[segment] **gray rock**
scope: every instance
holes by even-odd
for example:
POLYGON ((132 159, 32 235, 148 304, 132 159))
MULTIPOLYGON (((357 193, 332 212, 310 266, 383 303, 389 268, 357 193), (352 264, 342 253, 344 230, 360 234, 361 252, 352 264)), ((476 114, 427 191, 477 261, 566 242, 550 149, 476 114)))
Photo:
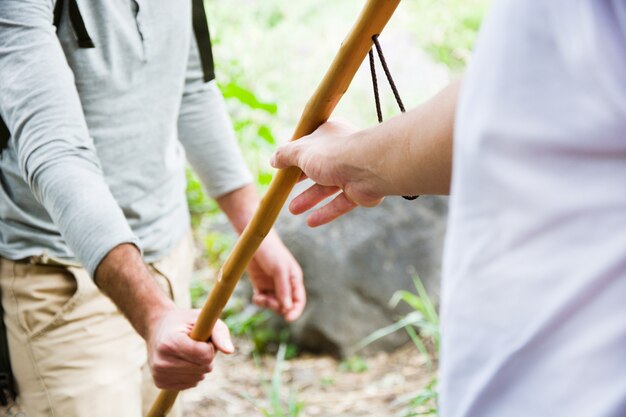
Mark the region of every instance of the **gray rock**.
MULTIPOLYGON (((372 209, 359 208, 328 225, 313 229, 306 226, 304 216, 293 216, 283 211, 277 224, 278 232, 303 267, 308 297, 308 305, 302 317, 290 326, 294 340, 301 348, 316 352, 324 352, 343 357, 353 354, 355 345, 371 333, 392 323, 410 310, 402 303, 394 310, 389 307, 390 298, 399 289, 414 291, 413 276, 416 271, 434 300, 438 298, 441 256, 448 199, 441 197, 422 197, 412 202, 397 197, 386 199, 379 207, 372 209)), ((408 341, 405 332, 399 331, 368 346, 362 353, 393 349, 408 341)))

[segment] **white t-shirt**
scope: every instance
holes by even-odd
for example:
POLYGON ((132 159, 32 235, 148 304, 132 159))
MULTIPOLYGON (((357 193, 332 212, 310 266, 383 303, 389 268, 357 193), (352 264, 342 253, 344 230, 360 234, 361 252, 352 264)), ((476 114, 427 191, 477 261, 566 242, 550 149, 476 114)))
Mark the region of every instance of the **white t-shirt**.
POLYGON ((453 182, 442 291, 442 359, 440 373, 441 417, 626 417, 626 0, 501 0, 496 2, 482 29, 472 63, 464 79, 455 129, 453 182))

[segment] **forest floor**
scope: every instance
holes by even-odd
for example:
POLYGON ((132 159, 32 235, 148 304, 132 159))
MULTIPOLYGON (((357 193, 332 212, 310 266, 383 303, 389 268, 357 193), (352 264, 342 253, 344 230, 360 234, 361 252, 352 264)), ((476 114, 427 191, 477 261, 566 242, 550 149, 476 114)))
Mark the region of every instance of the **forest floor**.
POLYGON ((407 415, 409 402, 424 390, 435 375, 425 356, 420 354, 413 344, 409 344, 391 353, 379 353, 369 358, 357 358, 356 363, 343 362, 328 356, 317 356, 305 354, 293 359, 277 362, 283 371, 279 390, 272 390, 271 380, 277 361, 273 356, 266 355, 253 360, 251 343, 244 339, 235 340, 238 350, 234 355, 220 357, 212 374, 198 387, 185 393, 185 417, 235 417, 239 416, 304 417, 401 417, 407 415), (279 392, 284 412, 278 413, 272 403, 273 393, 279 392), (287 412, 289 398, 301 406, 300 414, 287 412))

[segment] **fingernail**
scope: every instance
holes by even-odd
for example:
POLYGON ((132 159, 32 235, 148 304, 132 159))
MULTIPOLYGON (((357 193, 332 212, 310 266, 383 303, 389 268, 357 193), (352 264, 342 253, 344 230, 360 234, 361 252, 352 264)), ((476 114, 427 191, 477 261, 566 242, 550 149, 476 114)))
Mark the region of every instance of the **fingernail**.
POLYGON ((270 165, 273 167, 275 167, 276 161, 276 157, 274 153, 270 158, 270 165))
POLYGON ((229 340, 226 347, 228 351, 234 352, 235 348, 232 342, 229 340))

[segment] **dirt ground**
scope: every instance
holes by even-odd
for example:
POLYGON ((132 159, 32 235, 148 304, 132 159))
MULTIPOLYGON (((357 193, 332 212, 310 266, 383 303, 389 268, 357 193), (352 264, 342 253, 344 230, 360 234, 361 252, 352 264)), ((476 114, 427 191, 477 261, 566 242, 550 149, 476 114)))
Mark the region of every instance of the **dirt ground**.
MULTIPOLYGON (((299 417, 405 417, 408 403, 431 381, 433 370, 428 366, 425 356, 421 355, 411 343, 392 353, 380 353, 375 356, 364 359, 368 369, 361 372, 343 370, 340 361, 328 356, 317 356, 306 354, 283 363, 281 398, 285 404, 291 394, 303 405, 299 417)), ((269 395, 269 382, 277 360, 271 356, 264 356, 256 363, 250 353, 252 349, 251 343, 244 339, 234 340, 238 350, 233 355, 220 357, 213 372, 200 386, 184 393, 185 417, 248 417, 263 416, 262 408, 270 410, 269 395)), ((13 409, 13 414, 0 406, 0 416, 24 416, 13 409)), ((281 417, 293 417, 286 413, 281 417)), ((280 416, 269 413, 271 417, 280 416)))
MULTIPOLYGON (((380 353, 373 357, 365 358, 367 369, 361 372, 344 370, 339 360, 326 356, 315 356, 306 354, 283 363, 281 398, 286 402, 291 394, 304 405, 299 417, 397 417, 404 417, 408 402, 413 398, 431 381, 433 370, 429 370, 426 358, 418 352, 414 345, 410 344, 390 354, 380 353)), ((263 409, 270 409, 269 394, 271 377, 276 361, 272 356, 265 356, 255 363, 250 354, 252 345, 244 340, 237 340, 238 351, 229 357, 221 356, 212 374, 198 387, 185 393, 185 417, 212 417, 263 416, 263 409)))

